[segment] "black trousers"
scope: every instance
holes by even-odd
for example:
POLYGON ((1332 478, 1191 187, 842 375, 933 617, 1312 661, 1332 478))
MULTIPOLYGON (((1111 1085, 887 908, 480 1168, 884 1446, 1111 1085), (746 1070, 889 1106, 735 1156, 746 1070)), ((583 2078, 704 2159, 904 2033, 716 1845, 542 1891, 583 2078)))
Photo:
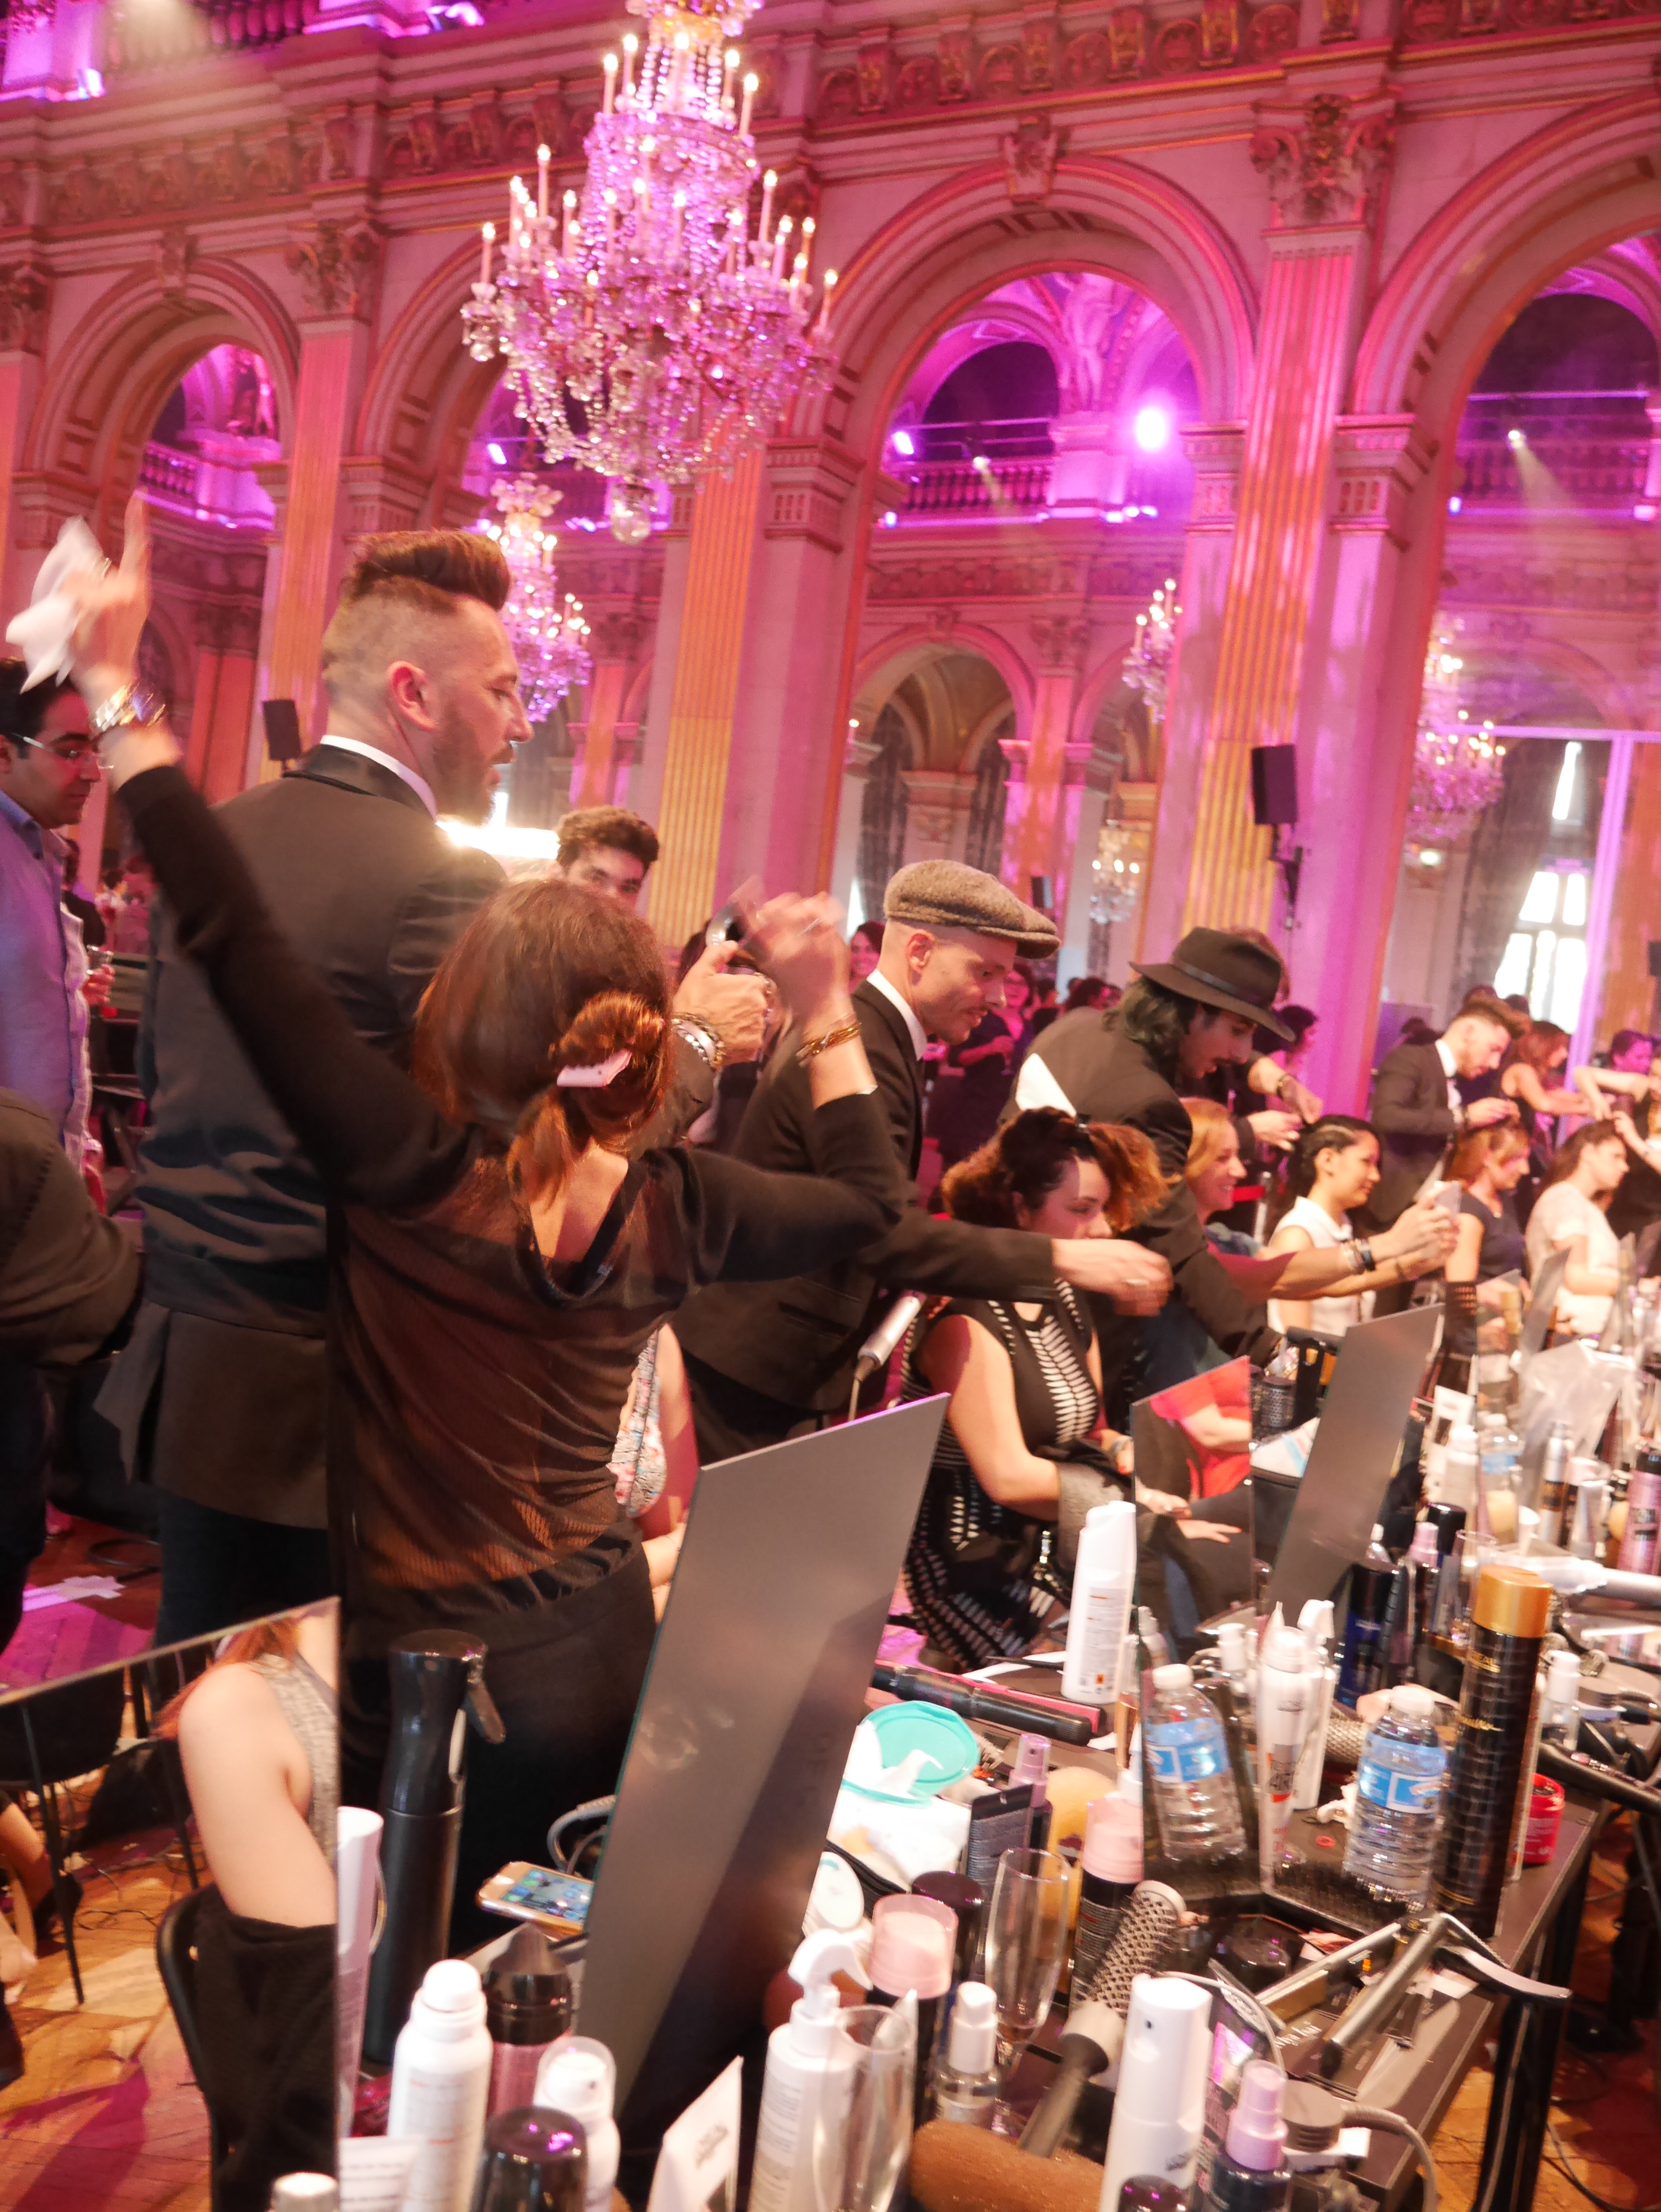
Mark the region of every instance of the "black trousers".
POLYGON ((772 1398, 726 1376, 683 1352, 701 1466, 708 1466, 797 1437, 814 1433, 832 1423, 836 1415, 818 1413, 772 1398))
POLYGON ((30 1566, 44 1547, 46 1536, 46 1487, 52 1432, 51 1408, 45 1380, 34 1368, 0 1356, 0 1650, 10 1641, 21 1621, 23 1594, 30 1566))
POLYGON ((319 1601, 333 1590, 327 1532, 263 1522, 211 1508, 158 1489, 158 1531, 162 1556, 161 1589, 155 1637, 158 1646, 214 1634, 252 1619, 319 1601))
POLYGON ((615 1791, 651 1653, 655 1622, 645 1557, 631 1531, 619 1529, 545 1576, 518 1577, 507 1583, 436 1591, 376 1589, 366 1595, 374 1618, 348 1594, 342 1726, 342 1802, 374 1808, 380 1801, 390 1719, 386 1649, 393 1638, 430 1626, 473 1634, 486 1646, 485 1683, 506 1731, 501 1745, 487 1744, 470 1730, 465 1740, 465 1791, 451 1930, 452 1947, 461 1949, 502 1930, 502 1922, 481 1912, 474 1902, 478 1887, 512 1859, 547 1864, 547 1829, 565 1811, 615 1791), (561 1589, 555 1575, 580 1578, 578 1586, 561 1589))

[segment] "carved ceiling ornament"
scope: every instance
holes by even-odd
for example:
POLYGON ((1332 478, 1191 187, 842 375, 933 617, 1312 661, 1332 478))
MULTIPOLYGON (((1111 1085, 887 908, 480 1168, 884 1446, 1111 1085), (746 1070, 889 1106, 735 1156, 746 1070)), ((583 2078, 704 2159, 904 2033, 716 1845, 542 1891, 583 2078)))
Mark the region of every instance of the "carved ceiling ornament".
POLYGON ((1046 200, 1052 190, 1057 159, 1062 149, 1063 135, 1048 113, 1024 118, 1013 131, 1001 137, 1000 146, 1007 190, 1012 203, 1026 203, 1046 200))
POLYGON ((30 262, 22 262, 0 270, 0 351, 40 353, 44 345, 49 293, 46 273, 30 262))
POLYGON ((1342 94, 1321 94, 1299 106, 1257 106, 1257 125, 1250 145, 1250 159, 1264 179, 1273 208, 1273 228, 1370 222, 1395 147, 1394 99, 1358 100, 1342 94))
POLYGON ((315 225, 309 235, 291 244, 285 253, 286 264, 297 277, 308 310, 316 315, 345 315, 366 320, 372 311, 380 270, 383 242, 380 234, 368 222, 344 223, 325 219, 315 225))
POLYGON ((173 228, 163 230, 155 242, 153 267, 156 287, 165 296, 178 299, 185 294, 193 246, 188 234, 181 228, 173 228))

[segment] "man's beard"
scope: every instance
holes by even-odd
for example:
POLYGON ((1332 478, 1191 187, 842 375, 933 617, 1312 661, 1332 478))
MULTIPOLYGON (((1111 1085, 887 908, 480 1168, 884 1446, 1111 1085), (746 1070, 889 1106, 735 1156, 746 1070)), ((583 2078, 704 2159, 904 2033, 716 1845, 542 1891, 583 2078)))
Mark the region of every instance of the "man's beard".
POLYGON ((482 823, 490 818, 493 793, 490 764, 481 759, 463 725, 452 719, 435 735, 432 754, 434 795, 439 814, 468 823, 482 823))

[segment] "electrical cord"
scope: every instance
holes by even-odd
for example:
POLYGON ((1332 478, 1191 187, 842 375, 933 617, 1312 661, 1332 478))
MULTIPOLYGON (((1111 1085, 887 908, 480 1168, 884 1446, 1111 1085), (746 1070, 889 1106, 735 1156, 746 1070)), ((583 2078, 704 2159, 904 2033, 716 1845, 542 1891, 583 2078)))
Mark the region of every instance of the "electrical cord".
POLYGON ((1438 2190, 1433 2158, 1429 2144, 1421 2134, 1397 2114, 1384 2109, 1356 2105, 1348 2108, 1344 2117, 1344 2125, 1375 2128, 1402 2136, 1410 2142, 1419 2159, 1423 2185, 1422 2212, 1437 2212, 1438 2190))

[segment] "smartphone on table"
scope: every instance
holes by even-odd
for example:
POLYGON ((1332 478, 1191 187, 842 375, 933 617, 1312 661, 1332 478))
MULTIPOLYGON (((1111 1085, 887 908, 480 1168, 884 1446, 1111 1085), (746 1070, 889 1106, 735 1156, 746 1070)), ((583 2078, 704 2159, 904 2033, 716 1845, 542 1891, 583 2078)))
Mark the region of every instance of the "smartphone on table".
POLYGON ((571 1936, 582 1933, 593 1891, 593 1881, 520 1861, 510 1862, 480 1887, 476 1898, 482 1909, 511 1918, 532 1922, 557 1936, 571 1936))

